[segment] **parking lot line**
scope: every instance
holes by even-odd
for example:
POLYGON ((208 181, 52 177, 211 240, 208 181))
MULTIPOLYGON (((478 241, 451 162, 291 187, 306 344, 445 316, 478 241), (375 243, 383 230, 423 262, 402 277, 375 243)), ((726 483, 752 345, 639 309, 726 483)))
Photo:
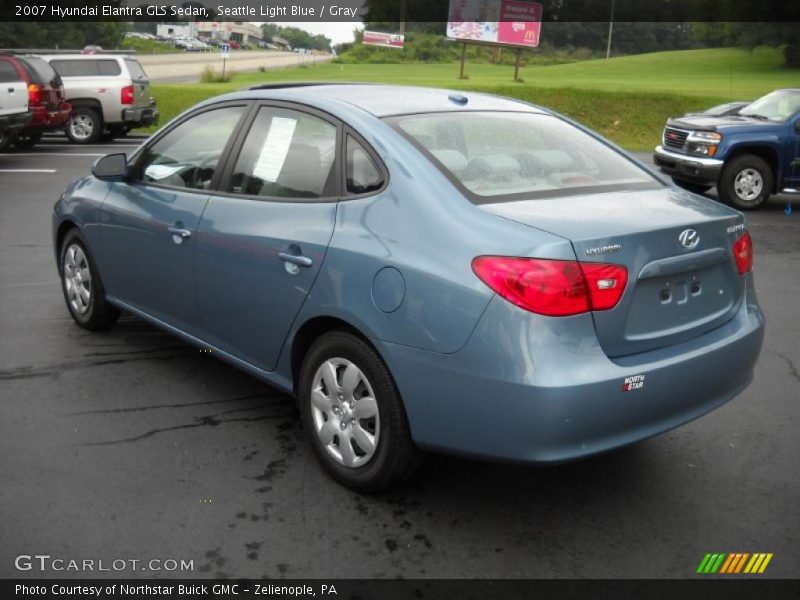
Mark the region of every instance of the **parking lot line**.
POLYGON ((0 173, 55 173, 58 171, 54 169, 0 169, 0 173))

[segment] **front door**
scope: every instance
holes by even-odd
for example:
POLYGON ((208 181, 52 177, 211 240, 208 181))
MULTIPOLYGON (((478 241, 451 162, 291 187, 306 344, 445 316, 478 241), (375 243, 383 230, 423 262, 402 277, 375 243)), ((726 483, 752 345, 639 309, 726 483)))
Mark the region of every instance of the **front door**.
POLYGON ((257 112, 235 163, 222 180, 223 192, 211 196, 197 232, 196 266, 198 298, 203 339, 240 359, 265 370, 273 370, 285 338, 320 269, 333 231, 339 190, 338 151, 341 127, 322 114, 285 106, 263 106, 257 112))
POLYGON ((107 293, 165 322, 191 332, 197 321, 197 306, 195 298, 194 257, 196 231, 209 197, 212 183, 219 178, 220 160, 247 106, 239 105, 206 110, 191 116, 169 130, 144 149, 132 170, 131 181, 114 183, 103 205, 101 219, 102 268, 107 293))

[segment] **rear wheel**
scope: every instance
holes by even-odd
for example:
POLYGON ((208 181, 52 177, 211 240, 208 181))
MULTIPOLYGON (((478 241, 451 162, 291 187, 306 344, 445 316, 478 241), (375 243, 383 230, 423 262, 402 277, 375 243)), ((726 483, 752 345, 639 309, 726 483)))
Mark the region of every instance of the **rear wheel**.
POLYGON ((13 141, 13 133, 6 131, 0 132, 0 152, 6 151, 11 145, 13 141))
POLYGON ((74 108, 66 125, 66 133, 71 142, 82 144, 87 144, 96 142, 100 137, 103 131, 103 125, 101 117, 95 109, 83 107, 74 108))
POLYGON ((360 338, 347 332, 335 331, 321 336, 311 347, 303 363, 299 380, 300 412, 316 455, 330 475, 345 486, 358 491, 379 491, 400 483, 411 475, 418 463, 419 451, 413 443, 401 398, 388 369, 376 352, 360 338))
POLYGON ((718 191, 721 199, 743 210, 751 210, 756 209, 763 205, 768 199, 773 186, 773 173, 766 161, 755 155, 745 154, 736 157, 723 167, 718 186, 718 191))
POLYGON ((673 182, 678 186, 684 189, 693 193, 699 194, 703 194, 709 191, 713 186, 709 185, 699 184, 673 178, 673 182))
POLYGON ((59 268, 62 281, 62 289, 69 312, 78 325, 89 330, 106 329, 119 318, 119 310, 107 302, 104 289, 95 265, 89 254, 85 242, 77 229, 73 229, 66 234, 61 247, 59 268))
POLYGON ((42 136, 42 132, 32 133, 23 133, 19 133, 14 137, 13 144, 17 149, 30 149, 32 148, 41 141, 42 136))

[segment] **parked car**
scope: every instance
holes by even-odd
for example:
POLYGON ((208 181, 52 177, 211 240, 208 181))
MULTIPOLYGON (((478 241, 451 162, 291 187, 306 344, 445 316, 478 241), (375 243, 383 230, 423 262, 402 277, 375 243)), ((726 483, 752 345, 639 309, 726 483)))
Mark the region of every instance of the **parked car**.
POLYGON ((37 55, 0 55, 0 62, 10 64, 26 84, 31 119, 25 127, 18 129, 4 141, 5 145, 13 143, 15 147, 22 149, 32 148, 40 141, 44 132, 60 129, 69 118, 71 106, 65 99, 64 87, 60 77, 50 65, 37 55))
POLYGON ((231 50, 238 50, 242 48, 242 44, 234 40, 230 40, 227 42, 231 50))
POLYGON ((28 106, 28 95, 27 84, 11 62, 3 60, 4 56, 0 54, 0 151, 7 149, 14 137, 15 133, 23 128, 30 121, 32 114, 28 106))
POLYGON ((67 99, 72 105, 72 111, 65 129, 67 137, 74 143, 94 143, 102 137, 107 140, 126 135, 130 129, 149 125, 157 122, 159 115, 155 101, 150 95, 150 82, 144 69, 135 57, 127 55, 46 55, 42 57, 59 73, 63 81, 67 99))
POLYGON ((713 106, 703 111, 686 113, 684 116, 697 116, 701 115, 716 116, 731 116, 739 114, 740 110, 751 103, 750 101, 738 101, 734 102, 729 102, 713 106))
POLYGON ((774 91, 744 107, 734 116, 694 116, 668 120, 662 136, 662 144, 655 148, 654 163, 679 186, 696 193, 703 193, 715 186, 721 199, 743 210, 752 210, 762 206, 771 194, 783 191, 793 193, 800 188, 800 89, 784 89, 774 91))
POLYGON ((379 490, 406 477, 417 463, 420 448, 495 459, 545 463, 580 458, 653 436, 719 407, 748 387, 762 343, 764 320, 757 302, 752 274, 753 248, 742 214, 717 202, 683 192, 592 132, 530 104, 478 93, 392 86, 287 84, 253 89, 208 100, 184 113, 130 155, 113 154, 97 160, 90 175, 69 186, 54 207, 53 235, 64 298, 74 320, 87 330, 109 327, 124 309, 296 396, 308 438, 323 465, 335 479, 357 490, 379 490))

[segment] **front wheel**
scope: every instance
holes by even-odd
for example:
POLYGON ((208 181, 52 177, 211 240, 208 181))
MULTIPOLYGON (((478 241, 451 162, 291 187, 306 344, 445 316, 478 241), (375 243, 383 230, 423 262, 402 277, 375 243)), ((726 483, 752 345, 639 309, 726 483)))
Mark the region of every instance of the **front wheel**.
POLYGON ((356 336, 346 332, 336 331, 321 336, 312 346, 304 360, 299 379, 299 397, 302 420, 316 454, 330 475, 345 486, 360 492, 379 491, 400 483, 412 474, 418 463, 419 452, 412 440, 402 401, 389 370, 372 347, 356 336))
POLYGON ((718 191, 721 199, 743 210, 754 210, 763 205, 768 199, 773 186, 773 176, 772 171, 766 161, 755 155, 745 154, 736 157, 724 165, 718 185, 718 191))
POLYGON ((679 187, 693 193, 699 194, 703 194, 709 191, 713 186, 709 185, 699 184, 673 178, 673 182, 679 187))
POLYGON ((119 310, 107 302, 103 286, 96 268, 88 252, 85 242, 77 229, 72 229, 66 235, 61 247, 60 258, 60 272, 62 283, 62 289, 69 312, 78 325, 89 330, 106 329, 115 322, 119 316, 119 310))

